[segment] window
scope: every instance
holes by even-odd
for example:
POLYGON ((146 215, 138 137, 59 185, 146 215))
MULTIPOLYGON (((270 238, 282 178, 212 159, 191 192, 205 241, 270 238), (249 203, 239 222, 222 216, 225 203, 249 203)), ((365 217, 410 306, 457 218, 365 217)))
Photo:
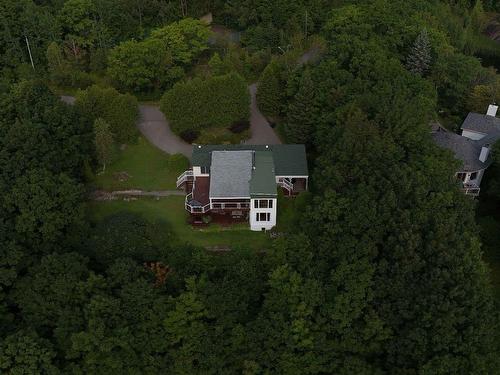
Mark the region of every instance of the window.
POLYGON ((462 181, 464 181, 466 177, 466 173, 460 172, 461 173, 457 173, 457 178, 462 181))
POLYGON ((270 221, 270 213, 256 213, 256 220, 257 222, 270 221))
POLYGON ((476 180, 477 176, 477 172, 473 172, 472 174, 471 172, 470 179, 471 180, 476 180))
POLYGON ((273 206, 273 200, 269 200, 265 199, 267 200, 255 200, 254 203, 254 208, 272 208, 273 206))

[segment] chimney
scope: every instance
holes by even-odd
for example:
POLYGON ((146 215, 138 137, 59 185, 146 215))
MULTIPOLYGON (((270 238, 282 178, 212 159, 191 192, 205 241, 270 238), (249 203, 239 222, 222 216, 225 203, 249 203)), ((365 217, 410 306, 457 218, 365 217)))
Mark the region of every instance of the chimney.
POLYGON ((481 150, 480 157, 479 155, 479 160, 484 163, 487 159, 489 155, 489 150, 490 150, 488 146, 483 146, 481 150))
POLYGON ((487 115, 490 116, 495 117, 497 113, 498 107, 499 106, 495 105, 491 104, 493 105, 489 105, 487 112, 487 115))

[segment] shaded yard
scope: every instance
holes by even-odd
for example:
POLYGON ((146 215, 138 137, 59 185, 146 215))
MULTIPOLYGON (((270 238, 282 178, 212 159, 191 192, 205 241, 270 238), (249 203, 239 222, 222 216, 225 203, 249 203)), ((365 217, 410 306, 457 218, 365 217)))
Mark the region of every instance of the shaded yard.
POLYGON ((189 167, 189 161, 185 156, 178 154, 170 155, 160 150, 149 143, 144 138, 140 137, 137 145, 129 145, 123 150, 119 151, 116 161, 106 168, 106 172, 96 176, 94 183, 97 188, 109 191, 130 189, 153 190, 170 190, 176 188, 175 184, 178 176, 189 167))
POLYGON ((180 196, 170 196, 158 200, 150 198, 143 198, 136 200, 127 201, 121 200, 94 202, 88 204, 88 215, 91 221, 95 222, 115 213, 122 211, 126 211, 138 214, 151 221, 160 220, 166 221, 176 234, 179 242, 185 242, 204 247, 209 246, 228 246, 235 248, 242 246, 257 250, 268 249, 270 246, 270 238, 268 234, 261 232, 253 232, 249 230, 247 224, 232 226, 228 228, 223 227, 213 224, 206 228, 200 229, 194 229, 186 223, 188 214, 184 209, 184 197, 180 196))

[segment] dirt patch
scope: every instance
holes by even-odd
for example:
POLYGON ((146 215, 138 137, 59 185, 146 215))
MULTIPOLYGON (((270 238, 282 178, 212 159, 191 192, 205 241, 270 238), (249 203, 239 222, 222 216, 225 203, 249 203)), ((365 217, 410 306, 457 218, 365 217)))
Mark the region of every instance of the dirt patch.
POLYGON ((126 171, 121 171, 123 172, 117 172, 113 174, 113 178, 117 181, 122 182, 129 180, 132 176, 127 173, 126 171))

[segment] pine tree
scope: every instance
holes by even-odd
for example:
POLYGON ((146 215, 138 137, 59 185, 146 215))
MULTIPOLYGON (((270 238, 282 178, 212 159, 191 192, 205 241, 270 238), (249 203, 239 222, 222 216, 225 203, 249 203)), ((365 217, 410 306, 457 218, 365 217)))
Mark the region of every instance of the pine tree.
POLYGON ((424 75, 428 70, 430 66, 431 62, 431 47, 429 38, 427 30, 423 29, 416 39, 412 48, 407 58, 406 67, 410 72, 420 75, 424 75))
POLYGON ((226 65, 223 61, 218 53, 216 52, 211 58, 208 63, 210 70, 210 71, 213 76, 217 76, 226 74, 228 70, 226 65))
POLYGON ((99 117, 94 123, 95 141, 95 145, 97 157, 99 161, 103 167, 103 172, 105 171, 106 165, 110 163, 113 159, 115 151, 115 145, 114 136, 110 129, 110 125, 106 121, 99 117))
POLYGON ((289 142, 311 144, 312 140, 311 137, 314 129, 315 113, 314 84, 311 77, 310 71, 306 70, 303 74, 300 82, 300 86, 292 101, 288 107, 285 129, 289 142))
POLYGON ((285 89, 284 85, 281 79, 278 63, 273 60, 264 70, 259 80, 257 91, 257 101, 259 109, 267 116, 272 117, 277 117, 280 115, 285 89))

